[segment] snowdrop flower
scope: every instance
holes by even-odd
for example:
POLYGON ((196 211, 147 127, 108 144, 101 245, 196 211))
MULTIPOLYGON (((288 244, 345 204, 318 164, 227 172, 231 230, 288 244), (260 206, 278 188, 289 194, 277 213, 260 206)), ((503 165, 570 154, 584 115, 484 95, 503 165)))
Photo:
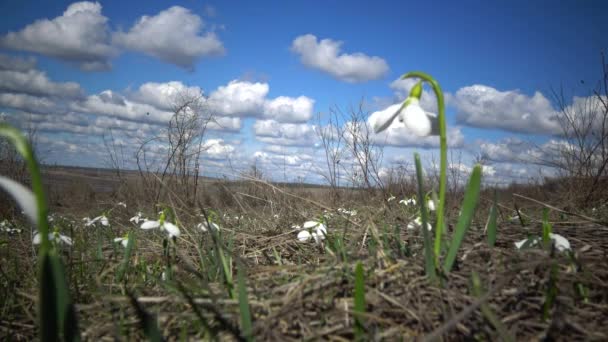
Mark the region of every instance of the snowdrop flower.
POLYGON ((429 199, 427 203, 429 204, 427 206, 430 211, 434 211, 436 210, 434 201, 431 199, 429 199))
MULTIPOLYGON (((417 218, 409 223, 408 222, 407 228, 408 230, 412 230, 418 228, 422 226, 422 221, 420 216, 417 217, 417 218)), ((432 229, 432 228, 431 224, 427 222, 427 230, 431 231, 432 229)))
POLYGON ((326 237, 327 233, 327 229, 325 225, 321 222, 315 221, 306 221, 303 225, 303 230, 298 233, 298 240, 302 242, 308 241, 312 237, 316 243, 321 243, 326 237))
MULTIPOLYGON (((558 234, 550 233, 549 237, 552 241, 553 244, 558 251, 561 252, 568 250, 572 250, 569 241, 564 237, 558 234)), ((530 241, 528 245, 530 247, 537 245, 540 240, 540 237, 535 237, 531 238, 527 238, 514 243, 517 249, 521 249, 526 243, 526 242, 530 241)))
MULTIPOLYGON (((48 236, 49 241, 56 241, 60 243, 66 244, 71 246, 73 244, 71 238, 67 236, 65 236, 56 231, 55 232, 49 233, 48 236)), ((39 232, 36 232, 33 238, 33 244, 37 245, 41 243, 41 236, 39 232)))
POLYGON ((123 236, 125 237, 119 237, 114 239, 114 243, 120 243, 126 248, 128 244, 128 235, 123 236))
POLYGON ((127 208, 127 206, 125 202, 119 202, 118 201, 117 206, 121 206, 125 208, 127 208))
POLYGON ((401 204, 403 204, 407 206, 411 206, 409 205, 415 206, 417 202, 416 201, 414 198, 409 198, 411 199, 403 199, 398 202, 401 204))
POLYGON ((161 220, 157 221, 147 220, 139 227, 146 230, 159 228, 167 232, 167 233, 170 238, 177 237, 180 235, 180 230, 175 224, 165 221, 163 216, 161 213, 161 220))
POLYGON ((143 218, 143 214, 141 212, 137 212, 135 216, 130 218, 129 221, 134 223, 135 224, 140 224, 138 223, 144 221, 147 219, 143 218))
POLYGON ((102 216, 95 217, 95 218, 91 220, 87 217, 83 219, 86 223, 85 224, 86 227, 93 225, 97 222, 99 221, 100 222, 102 226, 109 226, 109 222, 108 218, 104 215, 100 215, 102 216))
MULTIPOLYGON (((209 230, 209 226, 206 221, 203 222, 198 224, 197 227, 199 229, 203 231, 203 232, 207 232, 209 230)), ((210 225, 211 229, 215 231, 219 231, 220 227, 216 224, 212 222, 210 222, 210 225)))
POLYGON ((279 216, 278 214, 274 214, 273 216, 276 220, 277 218, 278 220, 279 216))
POLYGON ((396 199, 396 197, 394 196, 390 196, 387 200, 387 202, 390 202, 396 199))
POLYGON ((34 224, 38 224, 38 209, 36 200, 33 192, 21 184, 9 178, 0 175, 0 188, 4 189, 7 193, 13 197, 17 203, 23 210, 23 212, 28 219, 34 224))
MULTIPOLYGON (((379 133, 387 129, 397 117, 400 122, 413 133, 418 136, 423 137, 431 135, 433 130, 433 124, 431 120, 432 119, 436 120, 437 118, 426 113, 420 106, 420 102, 419 100, 422 93, 422 83, 418 82, 412 89, 409 96, 399 108, 394 112, 386 110, 383 112, 377 112, 371 115, 376 117, 373 124, 374 132, 379 133)), ((388 108, 393 109, 397 107, 396 104, 388 108)))
POLYGON ((297 238, 299 242, 306 242, 310 240, 311 236, 310 232, 306 230, 302 230, 297 234, 297 238))

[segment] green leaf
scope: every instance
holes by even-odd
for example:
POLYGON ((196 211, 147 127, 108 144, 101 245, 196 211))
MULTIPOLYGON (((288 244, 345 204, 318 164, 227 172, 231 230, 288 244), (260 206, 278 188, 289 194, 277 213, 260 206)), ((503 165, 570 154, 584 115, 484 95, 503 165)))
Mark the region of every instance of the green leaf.
POLYGON ((422 172, 422 168, 419 153, 414 153, 418 186, 418 202, 420 206, 422 229, 424 240, 424 246, 425 268, 427 276, 432 280, 436 280, 435 261, 433 251, 433 245, 430 234, 427 228, 428 218, 428 213, 426 209, 426 205, 422 172))
POLYGON ((549 210, 548 208, 544 208, 543 212, 542 233, 542 239, 543 245, 546 249, 547 248, 551 245, 551 242, 550 235, 552 231, 552 226, 550 222, 549 221, 549 210))
POLYGON ((39 300, 40 306, 39 310, 40 318, 40 341, 59 341, 59 320, 57 315, 58 311, 58 304, 57 304, 53 265, 50 256, 48 252, 42 252, 40 256, 40 283, 39 300))
POLYGON ((486 226, 488 244, 490 248, 494 247, 496 239, 497 221, 497 193, 495 189, 494 193, 494 197, 493 204, 490 210, 490 212, 486 226))
MULTIPOLYGON (((365 292, 365 280, 364 269, 362 264, 359 260, 356 265, 355 270, 354 302, 354 313, 359 314, 364 314, 366 309, 365 292)), ((363 323, 363 319, 360 315, 356 315, 355 318, 354 332, 356 341, 361 341, 365 340, 365 331, 363 323)))
POLYGON ((244 338, 248 341, 253 341, 253 337, 252 318, 248 301, 248 297, 245 279, 244 271, 242 270, 243 266, 239 265, 237 272, 238 299, 241 322, 241 331, 244 338))
POLYGON ((133 233, 129 232, 127 236, 127 247, 126 245, 123 261, 118 271, 117 276, 117 280, 118 282, 122 282, 124 275, 124 274, 128 268, 131 256, 135 243, 135 238, 133 233))
POLYGON ((463 204, 461 210, 461 214, 457 223, 456 229, 451 241, 447 255, 444 264, 444 272, 448 275, 456 259, 457 253, 466 233, 470 226, 476 206, 478 202, 482 174, 481 167, 479 164, 474 167, 464 197, 463 204))

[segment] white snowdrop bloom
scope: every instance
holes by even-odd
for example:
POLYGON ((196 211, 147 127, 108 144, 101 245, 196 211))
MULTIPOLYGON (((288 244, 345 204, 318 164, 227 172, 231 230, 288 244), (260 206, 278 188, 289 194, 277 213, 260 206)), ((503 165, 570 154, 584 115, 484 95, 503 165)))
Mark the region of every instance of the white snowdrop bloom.
POLYGON ((571 250, 571 247, 569 241, 564 237, 558 234, 550 233, 549 236, 553 242, 553 243, 558 251, 562 252, 567 250, 571 250))
POLYGON ((399 203, 408 206, 415 206, 417 202, 416 201, 414 198, 409 198, 411 199, 403 199, 399 201, 399 203))
POLYGON ((326 226, 322 223, 317 221, 307 221, 303 224, 303 228, 305 231, 309 231, 310 236, 314 237, 315 242, 320 243, 325 239, 327 234, 327 230, 326 226))
POLYGON ((299 242, 306 242, 310 240, 311 236, 310 232, 306 231, 308 230, 303 230, 299 232, 298 231, 297 238, 299 242))
POLYGON ((38 223, 38 209, 36 200, 35 196, 31 190, 19 183, 9 178, 0 175, 0 188, 4 189, 8 194, 14 198, 17 203, 21 208, 24 215, 33 223, 37 225, 38 223))
POLYGON ((411 132, 420 137, 425 137, 433 134, 437 134, 437 132, 433 132, 434 121, 438 121, 437 116, 425 112, 420 106, 420 101, 416 98, 409 97, 406 101, 409 101, 408 105, 403 108, 403 105, 399 104, 393 105, 382 111, 376 112, 372 114, 373 120, 373 128, 376 135, 390 127, 396 117, 411 132))
POLYGON ((430 211, 434 211, 436 210, 434 201, 431 199, 429 199, 427 203, 428 203, 427 206, 430 211))
POLYGON ((394 196, 390 196, 387 200, 387 202, 390 202, 396 199, 396 197, 394 196))
POLYGON ((140 227, 141 229, 145 229, 146 230, 159 228, 162 230, 166 231, 167 233, 170 238, 177 237, 180 235, 180 231, 178 227, 172 223, 166 221, 161 224, 161 222, 159 221, 147 220, 140 227))
MULTIPOLYGON (((49 241, 56 241, 60 243, 66 244, 71 246, 73 243, 71 238, 67 236, 65 236, 57 232, 53 232, 48 234, 48 237, 49 241)), ((42 239, 40 233, 36 232, 34 236, 32 241, 34 245, 40 244, 42 239)))
POLYGON ((119 202, 118 201, 117 206, 121 206, 125 208, 127 208, 127 206, 125 202, 119 202))
MULTIPOLYGON (((569 241, 564 237, 558 234, 550 233, 549 236, 552 242, 552 243, 559 252, 563 252, 567 250, 572 250, 569 241)), ((538 237, 534 237, 530 238, 527 238, 514 243, 517 249, 521 249, 527 241, 530 241, 528 248, 536 245, 542 240, 538 237)))
MULTIPOLYGON (((418 228, 422 226, 422 220, 420 216, 417 217, 417 218, 409 223, 408 222, 407 228, 408 230, 412 230, 418 228)), ((431 224, 427 222, 427 230, 431 231, 432 229, 432 228, 431 224)))
POLYGON ((85 221, 85 226, 91 226, 98 222, 103 226, 109 226, 109 222, 108 218, 104 215, 100 215, 102 216, 95 217, 94 219, 90 219, 87 217, 82 220, 85 221))
POLYGON ((135 216, 130 218, 129 221, 135 224, 140 224, 138 223, 144 221, 147 219, 143 218, 143 214, 141 212, 137 212, 135 216))
POLYGON ((128 244, 128 237, 126 236, 124 237, 119 237, 114 239, 114 243, 120 243, 126 248, 128 244))
POLYGON ((302 227, 299 225, 292 225, 292 227, 290 228, 300 230, 302 227))
MULTIPOLYGON (((197 227, 199 229, 203 231, 203 232, 207 232, 209 227, 206 221, 203 222, 198 224, 197 227)), ((220 227, 216 224, 212 222, 210 222, 210 226, 212 230, 219 231, 220 227)))
POLYGON ((279 217, 279 215, 278 214, 274 214, 273 217, 273 218, 278 219, 279 217))

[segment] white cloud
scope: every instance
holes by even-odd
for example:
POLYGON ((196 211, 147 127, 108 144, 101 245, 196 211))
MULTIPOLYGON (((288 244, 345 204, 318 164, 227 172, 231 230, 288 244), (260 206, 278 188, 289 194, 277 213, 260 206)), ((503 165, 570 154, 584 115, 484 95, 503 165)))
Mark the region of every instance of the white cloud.
POLYGON ((205 141, 203 148, 206 157, 210 159, 224 159, 228 157, 232 153, 235 151, 235 147, 229 144, 225 143, 223 139, 209 139, 205 141))
POLYGON ((294 98, 283 96, 281 96, 274 99, 265 101, 263 110, 264 114, 264 117, 282 122, 306 122, 312 117, 314 102, 315 101, 305 96, 301 96, 294 98))
POLYGON ((171 81, 164 83, 148 82, 141 85, 137 91, 130 95, 131 99, 138 102, 151 105, 161 110, 171 111, 181 97, 197 96, 202 94, 202 88, 195 86, 188 87, 179 81, 171 81))
POLYGON ((46 19, 38 20, 17 32, 10 32, 0 39, 0 47, 38 53, 63 60, 77 65, 84 70, 105 70, 110 68, 109 59, 117 54, 116 49, 109 44, 109 38, 107 18, 101 14, 102 7, 98 2, 84 2, 72 3, 62 15, 50 20, 46 19))
POLYGON ((274 120, 256 120, 253 126, 254 131, 257 139, 269 144, 295 146, 309 146, 317 139, 314 126, 306 124, 281 123, 274 120))
POLYGON ((0 93, 0 107, 7 107, 35 113, 50 113, 58 111, 59 105, 55 101, 49 98, 34 96, 26 94, 0 93))
POLYGON ((475 85, 459 89, 449 102, 457 108, 457 120, 468 125, 485 128, 497 128, 509 131, 536 134, 542 133, 549 134, 558 134, 562 131, 556 117, 556 112, 548 99, 544 97, 542 93, 536 92, 532 97, 522 94, 518 90, 502 91, 483 85, 475 85))
POLYGON ((0 91, 19 93, 23 93, 31 95, 48 96, 71 98, 78 98, 83 96, 84 92, 78 83, 72 82, 57 83, 49 80, 45 73, 38 70, 31 69, 26 71, 0 70, 0 91))
POLYGON ((98 94, 88 96, 85 100, 78 102, 73 102, 70 106, 72 110, 84 113, 99 115, 104 115, 121 118, 126 120, 135 121, 150 121, 160 123, 164 123, 169 121, 172 114, 166 111, 162 111, 150 105, 133 102, 125 98, 121 95, 110 90, 105 90, 98 94))
POLYGON ((207 125, 207 129, 213 130, 233 132, 239 132, 241 128, 241 119, 237 117, 214 117, 213 120, 209 121, 207 125))
POLYGON ((323 39, 317 42, 317 37, 311 34, 296 37, 292 43, 291 50, 300 55, 301 62, 307 66, 325 72, 337 79, 348 82, 363 82, 378 79, 384 76, 389 70, 388 64, 382 58, 375 56, 371 57, 361 53, 356 53, 350 54, 344 53, 340 54, 342 42, 329 39, 323 39))
POLYGON ((36 68, 36 61, 33 57, 25 58, 15 57, 0 53, 0 70, 8 70, 19 71, 24 72, 36 68))
POLYGON ((218 87, 218 89, 211 93, 207 102, 211 109, 215 114, 229 116, 254 116, 258 115, 263 111, 263 107, 265 102, 265 98, 269 91, 269 87, 267 83, 253 83, 245 81, 232 80, 228 85, 218 87))
POLYGON ((192 71, 196 62, 200 57, 221 55, 225 52, 223 45, 214 32, 208 32, 202 33, 204 22, 200 17, 189 10, 179 6, 173 6, 153 16, 142 16, 131 28, 128 32, 115 32, 112 39, 115 44, 130 50, 139 51, 192 71))

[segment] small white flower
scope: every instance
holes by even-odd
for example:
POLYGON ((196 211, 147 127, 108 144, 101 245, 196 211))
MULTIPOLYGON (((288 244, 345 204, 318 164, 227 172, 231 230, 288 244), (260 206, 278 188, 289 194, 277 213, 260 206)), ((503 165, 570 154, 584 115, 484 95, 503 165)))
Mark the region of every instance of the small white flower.
MULTIPOLYGON (((558 234, 550 233, 549 236, 553 244, 558 251, 561 252, 568 250, 572 250, 569 241, 564 237, 558 234)), ((529 242, 528 247, 536 246, 541 239, 538 237, 534 237, 530 238, 527 238, 514 243, 517 249, 521 249, 528 240, 529 242)))
MULTIPOLYGON (((407 228, 408 230, 412 230, 418 228, 422 226, 422 220, 420 216, 417 217, 417 218, 409 223, 408 222, 407 228)), ((432 228, 431 224, 427 222, 427 230, 431 231, 432 229, 432 228)))
POLYGON ((320 243, 325 239, 327 234, 327 230, 326 226, 322 223, 317 221, 306 221, 303 225, 303 229, 309 233, 309 235, 313 237, 316 243, 320 243))
POLYGON ((126 248, 128 244, 128 237, 126 236, 124 237, 119 237, 114 239, 114 243, 120 243, 126 248))
POLYGON ((139 227, 142 229, 148 230, 149 229, 154 229, 159 228, 162 230, 166 231, 168 235, 170 238, 177 237, 180 235, 180 231, 178 227, 172 223, 166 221, 161 224, 160 221, 147 220, 139 227))
POLYGON ((276 219, 280 218, 279 217, 279 216, 280 215, 276 214, 272 216, 276 219))
POLYGON ((306 242, 310 240, 311 236, 310 232, 309 232, 306 230, 301 230, 297 235, 297 237, 298 241, 302 242, 306 242))
POLYGON ((390 196, 387 200, 387 202, 390 202, 396 199, 396 197, 394 196, 390 196))
MULTIPOLYGON (((68 245, 72 245, 72 239, 57 232, 53 232, 48 234, 48 237, 49 241, 58 241, 59 243, 63 243, 68 245)), ((41 243, 41 236, 39 232, 36 232, 33 238, 33 239, 32 243, 36 245, 41 243)))
POLYGON ((418 98, 408 98, 409 104, 403 109, 403 104, 395 104, 381 111, 374 112, 370 117, 375 133, 379 133, 390 127, 395 118, 399 117, 399 122, 403 124, 408 130, 418 136, 423 137, 436 134, 433 130, 434 125, 432 121, 437 121, 437 117, 434 115, 426 113, 420 106, 418 98))
POLYGON ((431 199, 429 199, 427 203, 428 203, 428 208, 430 211, 434 211, 436 210, 434 201, 431 199))
MULTIPOLYGON (((203 231, 203 232, 207 232, 209 230, 208 227, 210 226, 208 226, 206 221, 203 222, 198 224, 197 227, 199 229, 203 231)), ((220 227, 216 224, 212 222, 210 222, 210 225, 213 230, 218 231, 219 231, 220 227)))
POLYGON ((127 208, 127 206, 125 202, 119 202, 118 201, 117 206, 121 206, 125 208, 127 208))
POLYGON ((129 221, 134 223, 135 224, 140 224, 138 223, 144 221, 147 219, 143 218, 143 214, 141 212, 137 212, 135 216, 130 218, 129 221))
POLYGON ((38 220, 37 217, 38 213, 38 209, 36 199, 32 191, 27 188, 21 184, 9 178, 0 175, 0 188, 3 188, 10 195, 14 198, 17 203, 23 210, 23 212, 30 221, 35 224, 38 224, 38 220))
POLYGON ((399 201, 399 203, 408 206, 415 206, 417 202, 416 201, 414 198, 409 198, 411 199, 403 199, 399 201))
POLYGON ((87 217, 86 217, 82 220, 85 221, 85 226, 89 226, 93 225, 97 222, 100 222, 102 226, 109 226, 109 222, 108 218, 104 215, 100 215, 102 216, 95 217, 95 218, 91 220, 87 217))

